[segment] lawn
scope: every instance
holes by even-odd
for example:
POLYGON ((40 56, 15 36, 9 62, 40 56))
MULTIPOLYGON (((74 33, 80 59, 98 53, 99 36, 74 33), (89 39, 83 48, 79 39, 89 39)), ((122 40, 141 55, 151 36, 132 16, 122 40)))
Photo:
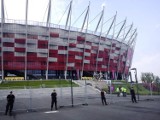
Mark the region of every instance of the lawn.
MULTIPOLYGON (((132 85, 137 95, 137 87, 138 89, 138 93, 141 95, 150 95, 150 93, 151 95, 150 90, 146 89, 143 85, 139 83, 139 84, 134 83, 131 85, 132 84, 125 81, 120 80, 122 81, 120 81, 116 80, 118 81, 113 80, 115 81, 112 81, 112 86, 113 84, 114 88, 113 94, 116 94, 116 88, 119 87, 123 87, 127 89, 127 94, 130 94, 130 89, 132 85), (116 84, 116 82, 118 83, 122 83, 120 84, 116 84)), ((152 94, 157 95, 159 94, 158 90, 157 92, 155 91, 153 92, 152 93, 152 94)), ((103 88, 107 90, 105 91, 108 91, 108 88, 103 88)))
MULTIPOLYGON (((61 87, 70 87, 71 85, 71 81, 69 80, 65 80, 59 79, 61 80, 34 80, 18 81, 6 81, 1 83, 0 85, 0 89, 11 89, 15 88, 15 89, 30 88, 43 88, 41 87, 46 88, 61 87)), ((79 86, 73 82, 72 83, 73 87, 79 86)))

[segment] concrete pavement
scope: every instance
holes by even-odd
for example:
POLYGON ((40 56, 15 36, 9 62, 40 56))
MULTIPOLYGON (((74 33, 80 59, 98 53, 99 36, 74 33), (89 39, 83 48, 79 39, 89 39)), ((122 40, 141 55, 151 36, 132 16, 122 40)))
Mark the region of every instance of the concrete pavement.
POLYGON ((50 95, 53 89, 53 88, 28 89, 14 90, 13 91, 16 97, 14 108, 13 116, 7 116, 3 115, 5 110, 6 100, 6 96, 9 92, 11 90, 0 90, 0 120, 38 120, 36 119, 45 120, 64 120, 62 119, 69 120, 89 120, 87 119, 96 120, 105 120, 103 119, 119 120, 123 119, 124 120, 143 120, 141 119, 150 120, 158 120, 160 117, 160 96, 140 96, 140 100, 137 104, 133 104, 131 101, 130 95, 127 95, 127 97, 117 97, 116 95, 112 94, 106 94, 106 98, 108 103, 110 103, 109 105, 105 106, 102 105, 100 97, 100 92, 97 90, 89 86, 88 85, 86 89, 83 85, 80 87, 74 87, 73 90, 73 106, 75 107, 72 107, 71 88, 56 88, 56 90, 58 94, 58 104, 59 108, 58 111, 54 111, 50 114, 50 101, 51 103, 50 95), (84 104, 88 104, 87 106, 84 104))
POLYGON ((80 106, 69 107, 59 108, 58 111, 56 111, 50 112, 50 111, 46 109, 36 110, 38 111, 26 112, 14 111, 13 116, 6 116, 1 114, 0 116, 0 120, 102 120, 106 119, 111 120, 144 120, 142 119, 149 120, 159 120, 160 116, 160 100, 156 99, 157 100, 151 100, 153 101, 147 100, 140 101, 137 103, 133 103, 129 101, 128 102, 124 102, 116 103, 105 106, 104 107, 101 103, 93 104, 89 104, 88 106, 84 106, 80 105, 80 106))

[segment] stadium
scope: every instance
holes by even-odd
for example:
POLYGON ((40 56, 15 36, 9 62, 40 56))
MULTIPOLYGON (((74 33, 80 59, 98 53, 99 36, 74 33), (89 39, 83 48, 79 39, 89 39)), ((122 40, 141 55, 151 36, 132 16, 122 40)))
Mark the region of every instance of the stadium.
POLYGON ((46 22, 41 22, 29 21, 27 17, 28 13, 28 5, 26 1, 26 14, 25 12, 26 20, 13 20, 5 18, 4 2, 5 1, 1 0, 1 14, 0 37, 0 73, 2 79, 6 79, 12 75, 16 77, 21 77, 25 80, 30 79, 51 79, 58 78, 71 79, 69 78, 77 79, 81 79, 84 77, 91 77, 99 75, 104 79, 117 80, 124 80, 128 78, 129 74, 129 70, 131 66, 136 41, 137 33, 137 29, 134 29, 132 24, 128 26, 126 24, 126 19, 119 23, 116 22, 117 13, 110 19, 110 23, 103 19, 104 13, 104 9, 99 13, 101 13, 97 23, 94 23, 95 27, 95 30, 89 30, 89 17, 90 5, 88 5, 82 21, 80 22, 81 26, 80 28, 75 27, 71 25, 71 11, 75 11, 72 8, 72 0, 69 4, 67 12, 68 12, 66 20, 65 25, 62 25, 51 23, 51 0, 49 0, 48 5, 48 11, 47 18, 46 22), (103 26, 107 23, 109 23, 108 28, 103 26))

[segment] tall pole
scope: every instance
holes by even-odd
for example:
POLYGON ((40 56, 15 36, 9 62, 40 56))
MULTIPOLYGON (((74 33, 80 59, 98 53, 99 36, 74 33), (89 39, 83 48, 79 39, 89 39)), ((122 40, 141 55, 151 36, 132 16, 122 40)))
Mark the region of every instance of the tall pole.
POLYGON ((150 88, 150 95, 152 99, 152 82, 151 80, 149 84, 150 88))
POLYGON ((74 106, 73 97, 73 82, 72 84, 73 78, 73 69, 72 67, 71 79, 70 83, 71 81, 71 106, 73 107, 74 106))
POLYGON ((1 0, 1 23, 5 23, 5 19, 4 6, 4 0, 1 0))
MULTIPOLYGON (((88 28, 89 17, 90 3, 89 3, 87 11, 83 24, 85 24, 86 21, 87 23, 87 24, 85 32, 85 39, 83 53, 83 57, 82 62, 83 60, 82 64, 82 68, 80 77, 82 80, 83 75, 84 67, 85 53, 86 43, 86 35, 88 28), (87 22, 86 20, 87 18, 87 22)), ((85 79, 85 83, 86 85, 86 81, 85 79)), ((82 28, 81 31, 83 30, 82 28)), ((83 29, 83 26, 82 27, 83 29)))
POLYGON ((86 22, 86 18, 87 20, 87 28, 85 29, 88 29, 88 21, 87 16, 88 18, 89 14, 90 2, 89 3, 86 14, 84 19, 83 24, 81 28, 81 32, 82 32, 86 22))
POLYGON ((4 12, 4 0, 1 0, 1 64, 2 78, 3 81, 4 77, 4 62, 3 59, 4 61, 3 56, 3 27, 5 19, 4 12))
POLYGON ((46 75, 46 80, 48 80, 48 76, 49 66, 49 56, 50 50, 49 52, 50 44, 50 38, 51 40, 50 35, 51 27, 50 29, 51 17, 51 0, 49 0, 49 6, 48 11, 47 22, 47 26, 46 26, 48 30, 48 34, 49 38, 48 43, 48 49, 47 60, 46 64, 47 62, 46 75))
MULTIPOLYGON (((121 59, 121 55, 123 42, 125 40, 122 39, 120 46, 120 50, 117 63, 117 68, 116 77, 116 81, 118 77, 117 78, 119 71, 120 63, 121 59)), ((126 19, 125 19, 123 24, 120 29, 120 31, 119 31, 117 36, 116 37, 117 40, 119 36, 126 23, 126 19)))
POLYGON ((137 90, 137 94, 138 100, 139 102, 139 91, 138 82, 137 73, 137 69, 135 69, 136 73, 135 75, 136 79, 137 90))
POLYGON ((103 8, 101 16, 95 31, 95 34, 97 30, 100 23, 101 21, 101 27, 99 40, 97 53, 96 60, 96 70, 95 70, 97 74, 98 61, 100 48, 101 43, 101 39, 102 35, 103 26, 104 12, 104 5, 103 8))
MULTIPOLYGON (((106 39, 109 34, 112 27, 115 22, 116 17, 117 15, 117 11, 115 16, 114 14, 114 17, 112 22, 106 34, 106 39)), ((114 24, 114 26, 115 26, 115 25, 114 24)))
MULTIPOLYGON (((112 22, 108 30, 107 31, 105 39, 105 41, 109 41, 107 40, 107 36, 108 36, 113 25, 115 21, 116 16, 115 18, 116 15, 114 15, 112 22)), ((108 66, 107 63, 104 63, 106 67, 106 79, 108 79, 109 74, 108 70, 108 66)), ((105 21, 104 25, 106 23, 105 21)), ((105 52, 104 53, 105 55, 105 52)), ((108 56, 109 56, 109 55, 108 54, 108 56)))
POLYGON ((25 48, 26 49, 25 52, 25 75, 24 76, 26 81, 27 77, 27 46, 28 48, 27 43, 27 38, 28 40, 27 36, 28 37, 27 33, 28 35, 28 0, 26 0, 26 12, 25 16, 26 14, 25 19, 26 31, 25 35, 26 34, 25 48))
POLYGON ((65 29, 67 29, 68 25, 68 20, 69 22, 68 35, 68 40, 67 44, 68 42, 67 47, 66 57, 66 61, 65 74, 65 79, 67 79, 68 63, 68 58, 69 54, 68 56, 69 52, 69 47, 70 35, 71 21, 72 7, 72 0, 70 3, 70 7, 68 13, 67 19, 66 22, 65 29))
MULTIPOLYGON (((109 75, 110 64, 112 51, 113 44, 113 40, 115 35, 115 31, 116 23, 117 12, 116 11, 116 16, 115 14, 111 27, 113 24, 113 31, 111 41, 111 46, 109 52, 109 57, 107 69, 109 70, 107 70, 108 72, 109 75)), ((106 35, 106 38, 109 33, 108 31, 106 35)))
MULTIPOLYGON (((88 29, 89 17, 90 3, 90 1, 88 7, 85 18, 84 19, 83 25, 81 31, 81 33, 83 29, 86 22, 85 38, 84 46, 83 53, 83 57, 82 62, 83 60, 82 66, 81 75, 80 76, 81 80, 82 80, 84 68, 85 59, 85 55, 86 43, 86 36, 88 29)), ((86 78, 85 81, 85 88, 84 93, 85 97, 85 101, 84 105, 87 105, 87 87, 86 78)))

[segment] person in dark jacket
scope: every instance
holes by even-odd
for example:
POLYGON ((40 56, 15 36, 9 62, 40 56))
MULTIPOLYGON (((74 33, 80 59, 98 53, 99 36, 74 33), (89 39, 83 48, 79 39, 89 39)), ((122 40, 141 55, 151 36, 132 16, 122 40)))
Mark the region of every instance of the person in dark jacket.
POLYGON ((51 94, 51 110, 53 110, 53 105, 55 105, 55 109, 57 110, 57 94, 55 88, 51 94))
POLYGON ((133 102, 137 103, 135 92, 132 86, 130 90, 131 98, 132 102, 135 103, 133 102))
POLYGON ((7 115, 9 109, 9 115, 12 115, 12 111, 15 99, 15 97, 12 93, 12 90, 8 96, 7 94, 7 103, 6 108, 5 115, 7 115))
POLYGON ((103 105, 107 105, 105 94, 104 90, 102 88, 101 93, 101 97, 102 103, 103 105))

